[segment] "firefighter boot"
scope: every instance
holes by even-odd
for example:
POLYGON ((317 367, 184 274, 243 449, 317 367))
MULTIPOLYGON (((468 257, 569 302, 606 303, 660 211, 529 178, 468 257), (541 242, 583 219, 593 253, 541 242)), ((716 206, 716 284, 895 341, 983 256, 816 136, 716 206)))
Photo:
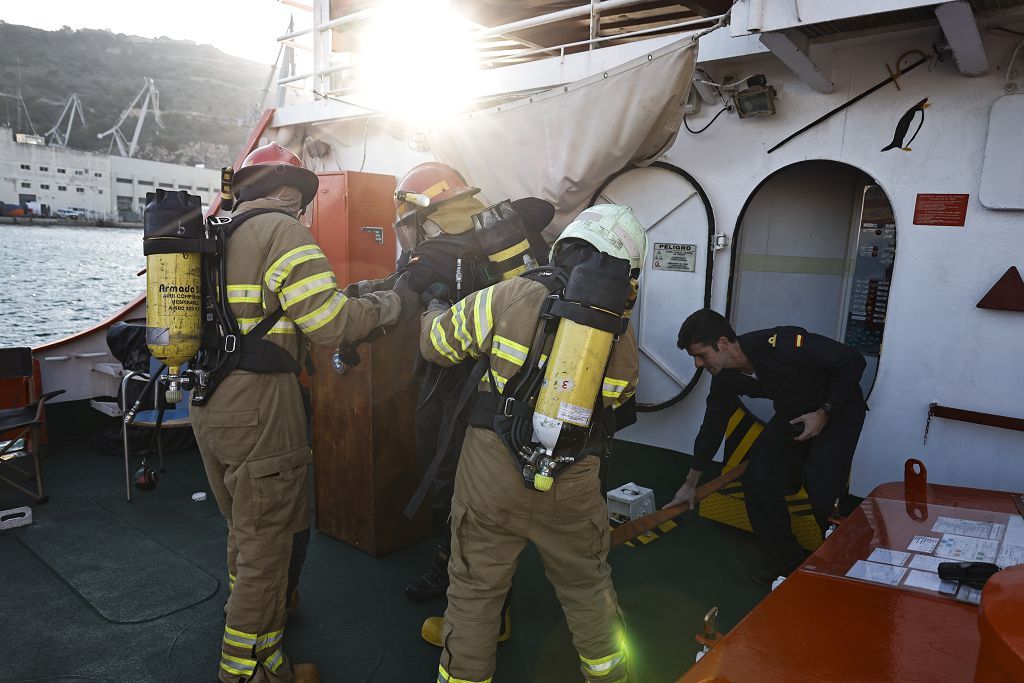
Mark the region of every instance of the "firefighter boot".
POLYGON ((416 602, 423 602, 438 597, 443 596, 446 592, 449 584, 448 567, 449 551, 442 546, 438 546, 437 550, 425 572, 406 586, 405 593, 410 599, 416 602))
MULTIPOLYGON (((443 616, 428 617, 424 622, 421 628, 421 637, 427 642, 437 647, 443 647, 443 640, 444 620, 443 616)), ((501 614, 501 625, 497 639, 498 644, 509 640, 511 631, 510 610, 509 602, 507 599, 501 614)))
POLYGON ((320 679, 318 670, 315 664, 307 663, 293 665, 293 683, 320 683, 320 679))

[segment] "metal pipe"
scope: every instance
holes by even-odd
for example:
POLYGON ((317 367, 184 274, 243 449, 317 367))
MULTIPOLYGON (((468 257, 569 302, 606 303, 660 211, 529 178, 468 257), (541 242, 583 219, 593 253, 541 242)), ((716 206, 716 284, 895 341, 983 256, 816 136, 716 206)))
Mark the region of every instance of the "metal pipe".
POLYGON ((553 47, 521 52, 487 61, 482 64, 492 64, 507 60, 559 49, 563 50, 570 47, 576 47, 589 44, 621 39, 663 31, 672 30, 698 24, 721 20, 724 15, 717 15, 663 26, 650 28, 622 34, 601 37, 591 40, 584 40, 553 47))
POLYGON ((295 31, 278 36, 277 40, 282 41, 291 39, 305 35, 312 34, 314 30, 325 31, 336 28, 350 23, 354 23, 371 18, 376 12, 376 7, 363 10, 344 15, 316 27, 312 27, 295 31))
POLYGON ((639 4, 645 0, 605 0, 594 5, 587 4, 526 19, 498 26, 485 29, 477 34, 477 37, 487 37, 536 27, 565 20, 572 19, 588 15, 595 9, 600 13, 610 12, 631 5, 639 4))

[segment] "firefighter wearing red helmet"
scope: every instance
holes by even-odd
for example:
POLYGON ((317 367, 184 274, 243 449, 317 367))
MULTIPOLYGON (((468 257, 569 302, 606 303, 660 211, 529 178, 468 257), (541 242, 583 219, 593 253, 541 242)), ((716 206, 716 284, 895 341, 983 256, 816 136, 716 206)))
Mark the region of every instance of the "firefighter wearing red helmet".
POLYGON ((443 234, 461 234, 472 229, 471 216, 483 210, 485 206, 474 196, 480 192, 480 188, 470 186, 459 172, 444 163, 431 161, 419 164, 407 173, 398 184, 395 195, 396 218, 394 228, 404 251, 410 252, 424 240, 443 234))
POLYGON ((309 537, 308 467, 311 462, 306 413, 295 372, 306 358, 306 340, 331 347, 354 342, 418 312, 418 297, 400 282, 394 290, 349 299, 340 289, 326 257, 298 217, 315 195, 319 180, 293 153, 275 142, 250 152, 235 175, 234 192, 237 199, 227 240, 226 276, 228 304, 243 336, 241 364, 221 379, 205 404, 192 406, 192 423, 212 490, 228 526, 227 559, 230 592, 221 649, 220 682, 252 681, 258 683, 315 682, 320 679, 314 664, 291 665, 281 646, 287 613, 297 600, 296 584, 309 537))

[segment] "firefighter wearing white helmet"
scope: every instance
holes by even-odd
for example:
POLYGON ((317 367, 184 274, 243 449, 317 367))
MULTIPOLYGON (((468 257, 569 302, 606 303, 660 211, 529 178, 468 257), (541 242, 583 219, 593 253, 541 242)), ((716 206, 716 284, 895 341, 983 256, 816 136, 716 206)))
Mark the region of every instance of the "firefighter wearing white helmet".
POLYGON ((423 626, 438 629, 443 644, 438 681, 468 683, 490 681, 495 669, 496 638, 502 627, 500 613, 519 555, 529 541, 537 546, 566 616, 580 660, 580 668, 587 681, 628 681, 629 671, 622 622, 606 559, 609 546, 607 515, 598 472, 614 431, 629 423, 626 416, 639 374, 635 334, 628 323, 628 310, 646 251, 646 233, 628 206, 600 205, 585 210, 568 226, 552 248, 552 267, 533 271, 474 293, 451 307, 435 301, 423 317, 420 346, 425 358, 446 367, 470 357, 480 357, 471 380, 477 388, 465 407, 467 431, 458 468, 453 502, 449 600, 444 619, 423 626))

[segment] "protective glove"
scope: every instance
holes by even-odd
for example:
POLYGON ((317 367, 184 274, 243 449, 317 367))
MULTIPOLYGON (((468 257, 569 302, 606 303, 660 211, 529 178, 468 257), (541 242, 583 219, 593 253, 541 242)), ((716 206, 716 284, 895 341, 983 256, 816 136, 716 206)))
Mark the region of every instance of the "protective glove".
POLYGON ((446 308, 450 306, 449 289, 445 283, 439 282, 435 282, 422 292, 420 296, 420 300, 423 305, 428 307, 428 310, 432 310, 431 307, 435 302, 444 302, 446 308))

